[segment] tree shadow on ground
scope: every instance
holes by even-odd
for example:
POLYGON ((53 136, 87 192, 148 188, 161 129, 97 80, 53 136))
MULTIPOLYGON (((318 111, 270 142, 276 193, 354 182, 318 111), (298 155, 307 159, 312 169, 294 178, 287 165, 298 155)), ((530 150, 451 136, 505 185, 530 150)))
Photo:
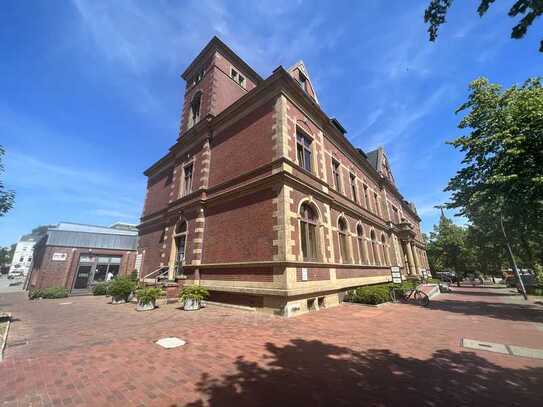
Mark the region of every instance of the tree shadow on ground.
POLYGON ((218 378, 203 374, 197 388, 203 398, 189 405, 193 407, 208 406, 344 406, 443 406, 540 406, 543 381, 543 368, 514 369, 501 367, 471 352, 453 352, 449 350, 439 350, 426 360, 402 356, 389 350, 377 349, 357 352, 347 348, 321 342, 297 339, 282 347, 267 342, 268 359, 262 364, 252 362, 240 357, 235 362, 237 372, 218 378))
POLYGON ((536 322, 543 323, 543 309, 537 305, 527 304, 498 303, 492 302, 470 301, 461 300, 440 299, 435 301, 431 301, 427 309, 432 310, 437 310, 473 316, 482 316, 505 320, 509 320, 519 322, 536 322))

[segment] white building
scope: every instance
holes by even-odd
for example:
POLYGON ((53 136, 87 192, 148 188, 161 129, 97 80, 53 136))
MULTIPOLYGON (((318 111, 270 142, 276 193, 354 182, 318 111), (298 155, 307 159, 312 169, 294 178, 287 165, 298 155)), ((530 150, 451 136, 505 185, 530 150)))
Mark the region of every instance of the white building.
POLYGON ((33 257, 33 252, 34 246, 36 242, 36 238, 32 237, 22 237, 18 242, 15 249, 11 266, 9 272, 9 274, 16 272, 22 272, 25 276, 31 269, 33 257))

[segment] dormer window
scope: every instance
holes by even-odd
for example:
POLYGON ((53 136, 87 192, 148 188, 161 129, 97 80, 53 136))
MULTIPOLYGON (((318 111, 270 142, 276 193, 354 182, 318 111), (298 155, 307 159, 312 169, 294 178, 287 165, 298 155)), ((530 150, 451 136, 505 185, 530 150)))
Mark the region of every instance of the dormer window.
POLYGON ((238 71, 233 68, 231 68, 231 73, 230 75, 232 79, 242 87, 245 88, 245 77, 238 72, 238 71))
POLYGON ((199 122, 200 118, 200 112, 201 102, 202 92, 198 91, 194 96, 191 102, 190 107, 189 117, 188 128, 190 128, 199 122))

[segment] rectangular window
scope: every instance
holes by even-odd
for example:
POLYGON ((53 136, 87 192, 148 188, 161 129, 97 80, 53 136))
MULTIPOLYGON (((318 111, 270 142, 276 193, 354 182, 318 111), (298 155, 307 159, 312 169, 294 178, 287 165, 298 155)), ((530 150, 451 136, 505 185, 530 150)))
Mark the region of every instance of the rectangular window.
POLYGON ((341 193, 341 181, 340 168, 340 164, 338 161, 334 160, 332 161, 333 173, 333 177, 335 185, 336 190, 341 193))
POLYGON ((363 187, 364 198, 364 202, 366 209, 370 210, 370 204, 368 192, 368 186, 364 184, 363 187))
POLYGON ((190 164, 184 167, 183 187, 182 190, 182 196, 186 196, 192 192, 192 186, 193 168, 193 164, 190 164))
POLYGON ((311 140, 307 136, 302 133, 298 131, 297 134, 297 153, 298 163, 301 167, 310 172, 312 171, 311 146, 311 140))
POLYGON ((399 211, 398 210, 396 207, 392 206, 393 214, 393 220, 396 224, 400 223, 399 211))
POLYGON ((231 73, 230 75, 233 80, 237 83, 244 88, 245 88, 245 79, 238 71, 233 68, 231 68, 231 73))
POLYGON ((381 215, 380 210, 379 201, 377 193, 374 193, 375 210, 377 214, 381 215))
POLYGON ((356 177, 355 175, 351 173, 350 175, 350 179, 352 198, 354 202, 358 203, 357 189, 356 184, 356 177))

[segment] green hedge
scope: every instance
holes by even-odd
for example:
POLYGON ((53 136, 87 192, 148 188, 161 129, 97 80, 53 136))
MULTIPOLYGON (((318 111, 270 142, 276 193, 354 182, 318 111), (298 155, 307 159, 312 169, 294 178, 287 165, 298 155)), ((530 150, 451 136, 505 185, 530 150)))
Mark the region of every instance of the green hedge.
POLYGON ((64 298, 69 296, 69 292, 66 288, 60 287, 50 287, 52 288, 30 290, 29 297, 31 300, 41 298, 45 299, 49 299, 64 298))
POLYGON ((98 296, 105 295, 109 295, 109 291, 110 283, 106 282, 102 283, 98 283, 93 289, 93 295, 98 296))
POLYGON ((531 286, 526 288, 526 292, 530 295, 543 296, 543 286, 531 286))
POLYGON ((396 285, 390 283, 374 285, 359 287, 348 292, 345 300, 350 302, 374 305, 392 301, 391 294, 391 288, 394 286, 397 299, 405 292, 412 288, 412 283, 406 282, 400 285, 396 284, 396 285))

